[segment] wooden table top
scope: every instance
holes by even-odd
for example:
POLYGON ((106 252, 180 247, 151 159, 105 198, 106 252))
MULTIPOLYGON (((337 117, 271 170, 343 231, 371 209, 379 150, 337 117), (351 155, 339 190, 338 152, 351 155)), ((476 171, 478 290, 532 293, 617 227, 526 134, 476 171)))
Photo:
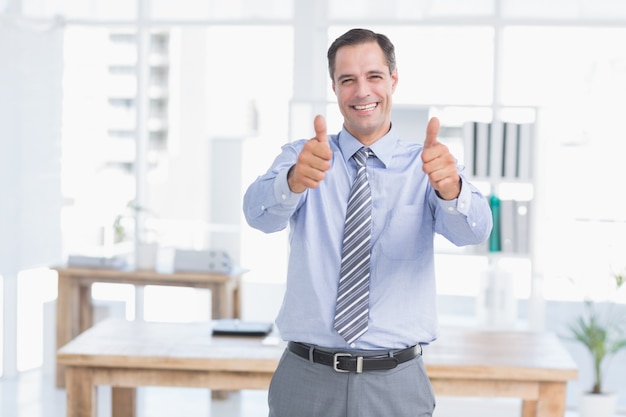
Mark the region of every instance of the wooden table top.
POLYGON ((186 272, 167 270, 146 270, 103 268, 71 267, 62 266, 51 268, 61 274, 71 277, 89 279, 98 282, 122 282, 136 283, 145 281, 150 283, 171 282, 180 282, 204 284, 208 281, 216 283, 226 283, 241 276, 247 271, 243 269, 235 269, 228 274, 207 272, 186 272))
POLYGON ((262 337, 243 337, 211 336, 211 322, 178 323, 163 323, 128 321, 121 319, 108 319, 87 330, 57 351, 57 362, 66 365, 100 366, 130 368, 209 370, 248 371, 252 370, 273 372, 284 349, 284 344, 266 346, 261 343, 262 337))
MULTIPOLYGON (((250 371, 273 372, 286 344, 270 345, 261 344, 261 337, 231 337, 211 335, 211 323, 163 323, 127 321, 122 319, 108 319, 89 329, 60 349, 57 354, 57 361, 62 364, 71 365, 161 369, 250 371)), ((486 331, 464 328, 443 328, 438 340, 423 349, 425 362, 430 378, 507 379, 541 381, 566 381, 577 378, 577 366, 555 335, 548 333, 486 331)))
POLYGON ((463 376, 473 379, 496 379, 509 374, 508 379, 540 381, 564 381, 576 379, 578 374, 576 363, 555 334, 544 332, 506 331, 494 331, 463 328, 451 328, 443 327, 437 340, 424 348, 424 360, 430 376, 444 377, 452 374, 458 378, 463 376))

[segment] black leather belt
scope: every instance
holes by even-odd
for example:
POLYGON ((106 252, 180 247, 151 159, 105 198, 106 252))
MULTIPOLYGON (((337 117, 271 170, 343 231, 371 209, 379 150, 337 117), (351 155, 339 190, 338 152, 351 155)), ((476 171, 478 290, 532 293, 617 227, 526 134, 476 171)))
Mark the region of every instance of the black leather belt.
POLYGON ((375 354, 372 356, 359 356, 353 353, 345 352, 329 352, 317 349, 307 344, 296 342, 288 342, 288 349, 295 354, 305 359, 332 367, 337 372, 355 372, 360 373, 364 371, 377 370, 387 370, 395 368, 400 364, 413 359, 422 354, 422 349, 420 344, 412 347, 396 351, 383 352, 385 354, 375 354))

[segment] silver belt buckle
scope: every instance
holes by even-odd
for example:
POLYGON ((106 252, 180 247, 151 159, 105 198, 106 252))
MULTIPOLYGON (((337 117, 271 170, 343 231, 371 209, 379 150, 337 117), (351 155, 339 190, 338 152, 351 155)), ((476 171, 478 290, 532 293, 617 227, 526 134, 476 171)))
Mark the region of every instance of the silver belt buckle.
MULTIPOLYGON (((340 353, 335 353, 333 356, 333 369, 337 372, 345 373, 350 371, 341 369, 338 368, 339 361, 338 357, 351 357, 353 356, 349 353, 344 353, 338 352, 340 353)), ((363 371, 363 357, 361 356, 357 356, 359 357, 356 357, 357 362, 356 363, 356 373, 362 373, 363 371)))
POLYGON ((349 353, 344 353, 338 352, 333 355, 333 369, 337 372, 345 373, 350 371, 346 370, 340 369, 338 367, 339 362, 338 358, 341 357, 349 357, 353 356, 349 353))

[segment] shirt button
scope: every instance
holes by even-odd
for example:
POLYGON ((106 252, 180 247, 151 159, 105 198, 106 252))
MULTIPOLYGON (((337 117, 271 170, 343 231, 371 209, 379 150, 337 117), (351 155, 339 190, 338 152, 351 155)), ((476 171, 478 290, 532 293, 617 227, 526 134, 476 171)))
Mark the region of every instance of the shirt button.
POLYGON ((354 347, 356 346, 354 342, 350 344, 351 349, 352 348, 356 348, 354 347))
POLYGON ((476 227, 476 222, 472 222, 472 227, 476 227))
POLYGON ((285 194, 281 194, 282 199, 285 200, 287 199, 287 195, 285 194))
POLYGON ((263 204, 261 207, 262 212, 263 210, 264 212, 266 208, 263 204))
POLYGON ((454 207, 450 207, 452 206, 448 207, 448 211, 452 212, 453 210, 454 212, 454 207))
POLYGON ((460 208, 464 208, 465 206, 465 204, 464 203, 460 203, 460 208))

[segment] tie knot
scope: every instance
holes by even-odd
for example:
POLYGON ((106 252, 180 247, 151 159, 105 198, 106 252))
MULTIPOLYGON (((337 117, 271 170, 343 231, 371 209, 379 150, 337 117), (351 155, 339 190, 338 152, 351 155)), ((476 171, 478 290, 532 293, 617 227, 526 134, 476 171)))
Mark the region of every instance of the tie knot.
POLYGON ((353 157, 358 167, 363 167, 367 164, 366 163, 368 157, 373 155, 373 153, 370 148, 362 147, 353 155, 353 157))

